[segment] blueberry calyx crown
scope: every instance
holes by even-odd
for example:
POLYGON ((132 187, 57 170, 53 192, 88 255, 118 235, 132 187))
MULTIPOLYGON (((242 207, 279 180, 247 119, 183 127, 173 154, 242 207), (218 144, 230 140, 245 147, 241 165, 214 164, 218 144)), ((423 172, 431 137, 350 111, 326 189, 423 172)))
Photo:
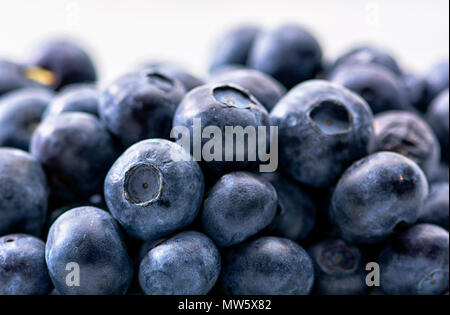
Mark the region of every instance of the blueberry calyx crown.
POLYGON ((125 198, 132 203, 144 206, 158 200, 162 189, 162 176, 160 170, 150 163, 139 163, 129 168, 125 174, 124 187, 125 198))
POLYGON ((310 118, 319 129, 323 133, 329 135, 339 134, 348 132, 351 128, 352 121, 352 117, 346 107, 334 101, 328 100, 320 101, 317 105, 313 107, 309 114, 310 118))
POLYGON ((232 107, 245 109, 256 105, 254 101, 250 95, 246 92, 231 85, 223 85, 225 86, 220 86, 213 89, 213 96, 215 100, 227 106, 232 107))

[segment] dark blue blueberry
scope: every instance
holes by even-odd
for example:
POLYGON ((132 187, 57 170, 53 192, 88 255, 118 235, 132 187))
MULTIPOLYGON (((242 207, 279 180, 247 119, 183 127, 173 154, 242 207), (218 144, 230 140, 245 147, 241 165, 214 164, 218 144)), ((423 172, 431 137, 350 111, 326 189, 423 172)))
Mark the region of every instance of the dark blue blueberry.
POLYGON ((41 88, 25 88, 16 90, 5 95, 0 100, 0 146, 13 147, 28 151, 31 138, 34 130, 40 122, 43 113, 53 97, 53 93, 49 90, 41 88))
POLYGON ((449 185, 448 181, 446 182, 441 182, 433 183, 431 186, 430 192, 423 205, 419 212, 419 222, 429 223, 437 225, 449 230, 449 185))
POLYGON ((434 65, 429 71, 426 76, 428 94, 429 96, 429 101, 435 97, 440 93, 445 90, 449 90, 449 61, 450 60, 446 59, 434 65))
POLYGON ((428 105, 428 93, 426 80, 422 77, 412 73, 407 73, 402 76, 402 80, 408 94, 410 104, 420 111, 424 112, 428 105))
POLYGON ((52 283, 49 276, 45 260, 45 243, 41 240, 32 236, 24 234, 13 234, 0 237, 0 295, 46 295, 50 293, 53 287, 52 283))
POLYGON ((429 178, 439 166, 440 156, 440 145, 434 133, 427 123, 419 116, 411 112, 405 111, 388 111, 375 116, 374 123, 375 136, 374 151, 390 151, 399 153, 409 158, 418 164, 429 178))
POLYGON ((95 86, 84 84, 74 84, 66 87, 57 94, 49 105, 44 114, 44 118, 53 115, 57 115, 64 112, 83 112, 98 116, 98 110, 100 93, 95 86))
POLYGON ((353 64, 340 67, 330 75, 329 79, 333 82, 341 85, 355 92, 364 98, 371 108, 374 114, 389 110, 400 109, 402 110, 411 109, 406 88, 402 81, 391 72, 385 68, 374 64, 353 64))
POLYGON ((204 181, 202 172, 196 161, 178 144, 162 139, 148 139, 140 142, 127 149, 111 168, 105 180, 104 189, 106 203, 112 214, 126 230, 132 236, 143 240, 156 239, 170 234, 190 224, 196 217, 201 206, 204 190, 204 181))
POLYGON ((187 231, 176 235, 150 249, 141 261, 139 269, 139 282, 143 291, 149 295, 203 295, 208 293, 212 288, 216 282, 220 274, 221 266, 221 259, 220 254, 214 243, 207 237, 199 232, 191 231, 187 231))
POLYGON ((66 212, 59 217, 50 228, 45 249, 45 256, 50 276, 59 294, 125 294, 131 282, 133 274, 132 264, 125 247, 119 226, 115 220, 107 212, 95 207, 79 207, 66 212), (76 281, 79 274, 79 282, 76 281))
POLYGON ((75 83, 90 83, 96 81, 97 77, 95 67, 90 57, 83 48, 74 43, 63 40, 52 40, 41 45, 34 50, 28 62, 31 65, 39 67, 50 71, 54 78, 52 85, 55 89, 59 89, 64 86, 75 83))
POLYGON ((237 170, 249 170, 255 168, 259 163, 258 159, 259 155, 253 161, 249 156, 249 146, 244 145, 245 143, 238 141, 236 136, 233 142, 233 148, 243 144, 243 152, 237 152, 237 148, 233 150, 233 157, 232 161, 227 160, 225 146, 226 127, 255 127, 257 137, 263 137, 258 132, 258 126, 265 126, 266 136, 269 140, 269 130, 270 124, 268 112, 261 103, 253 96, 238 86, 229 84, 210 84, 196 88, 188 93, 179 106, 175 114, 173 124, 174 127, 181 126, 189 129, 191 138, 191 152, 198 161, 203 157, 196 157, 196 152, 198 148, 200 152, 204 148, 206 143, 212 141, 210 138, 202 138, 200 146, 197 147, 193 139, 194 135, 194 119, 199 119, 201 135, 207 129, 204 127, 213 126, 221 131, 222 154, 220 158, 209 161, 202 160, 201 165, 207 173, 215 177, 237 170), (240 161, 236 153, 243 153, 244 157, 240 161))
POLYGON ((406 225, 415 224, 420 209, 428 193, 428 185, 425 175, 418 165, 411 160, 399 154, 391 152, 380 152, 368 156, 356 162, 346 170, 340 179, 333 194, 330 210, 330 214, 333 221, 339 229, 343 238, 349 242, 362 243, 375 243, 389 236, 406 225))
POLYGON ((47 210, 49 190, 44 172, 40 163, 33 157, 29 154, 21 150, 6 148, 0 148, 0 235, 12 233, 26 233, 38 236, 44 224, 47 210))
MULTIPOLYGON (((26 67, 7 60, 0 60, 0 96, 4 95, 4 94, 14 90, 29 87, 37 87, 41 86, 38 77, 29 77, 30 71, 31 70, 35 75, 39 69, 29 69, 26 67)), ((40 73, 44 73, 44 71, 40 73)))
POLYGON ((315 244, 309 248, 308 252, 311 256, 314 262, 316 274, 314 286, 314 293, 322 295, 346 295, 365 294, 367 290, 365 282, 365 276, 363 266, 361 261, 362 257, 361 251, 358 247, 351 245, 340 239, 330 239, 315 244))
POLYGON ((273 108, 280 99, 286 92, 286 89, 278 82, 267 74, 251 69, 242 69, 240 70, 233 70, 221 72, 220 74, 213 77, 213 81, 228 84, 235 84, 247 90, 261 102, 269 112, 273 108))
POLYGON ((33 135, 31 146, 31 152, 44 166, 53 193, 65 199, 72 199, 88 197, 101 191, 105 175, 116 157, 116 151, 112 139, 106 129, 96 117, 87 113, 70 112, 49 117, 41 122, 33 135))
POLYGON ((146 70, 125 75, 121 77, 108 86, 102 94, 100 98, 99 113, 102 120, 113 135, 117 138, 124 148, 126 148, 139 141, 149 138, 165 138, 169 140, 173 116, 185 93, 185 89, 178 80, 167 76, 155 70, 146 70))
POLYGON ((416 295, 436 295, 443 294, 448 291, 449 285, 449 233, 440 227, 429 224, 418 224, 397 236, 387 245, 381 253, 378 262, 380 265, 380 282, 382 290, 387 294, 416 295))
POLYGON ((226 65, 245 65, 247 62, 251 48, 257 36, 260 32, 259 28, 255 26, 241 26, 230 31, 223 35, 217 42, 213 50, 212 59, 210 65, 210 71, 215 71, 216 69, 226 65))
POLYGON ((347 166, 357 159, 367 155, 374 136, 372 123, 373 119, 370 109, 363 99, 346 89, 322 80, 313 80, 297 86, 282 98, 272 111, 270 115, 272 123, 278 127, 279 138, 280 164, 286 172, 299 182, 314 187, 326 187, 334 183, 347 166))
POLYGON ((210 189, 204 202, 201 217, 203 229, 215 242, 219 246, 226 247, 238 244, 267 227, 272 221, 276 213, 277 205, 277 194, 273 186, 266 180, 251 173, 243 172, 234 172, 222 176, 216 184, 210 189))
POLYGON ((429 107, 426 116, 427 120, 437 136, 439 140, 441 147, 441 156, 442 160, 448 164, 449 160, 449 90, 447 89, 439 94, 432 102, 429 107))
POLYGON ((312 260, 304 249, 292 241, 287 239, 275 237, 262 237, 255 240, 241 244, 236 247, 232 248, 225 258, 223 265, 223 270, 221 276, 221 285, 223 290, 226 294, 241 295, 304 295, 309 294, 313 286, 314 278, 314 268, 312 260))
POLYGON ((301 82, 314 78, 322 70, 322 53, 320 45, 313 35, 303 28, 296 25, 283 25, 268 32, 263 33, 258 36, 250 52, 248 63, 250 67, 270 75, 276 79, 289 89, 301 82))

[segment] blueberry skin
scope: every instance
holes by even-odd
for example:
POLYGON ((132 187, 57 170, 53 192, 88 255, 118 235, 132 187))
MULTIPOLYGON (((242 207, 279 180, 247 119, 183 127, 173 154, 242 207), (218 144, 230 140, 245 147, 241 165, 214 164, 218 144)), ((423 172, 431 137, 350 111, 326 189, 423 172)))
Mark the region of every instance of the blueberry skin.
POLYGON ((271 112, 270 117, 273 125, 278 126, 280 164, 285 172, 299 182, 312 187, 326 187, 332 185, 348 165, 360 158, 367 155, 374 136, 372 123, 373 119, 370 109, 363 99, 346 89, 328 82, 320 80, 313 80, 298 85, 284 96, 271 112))
POLYGON ((335 83, 343 86, 355 92, 364 98, 371 108, 374 114, 389 110, 393 110, 398 109, 403 110, 407 110, 411 109, 406 88, 402 81, 391 72, 385 68, 374 64, 353 64, 340 67, 329 76, 329 80, 335 83))
POLYGON ((295 85, 306 80, 313 79, 322 70, 322 53, 321 48, 317 40, 305 29, 296 25, 283 25, 268 32, 263 33, 258 36, 250 52, 248 63, 249 67, 271 75, 289 89, 295 85))
POLYGON ((234 84, 247 90, 261 102, 269 112, 271 110, 286 92, 284 86, 273 78, 266 74, 252 69, 243 69, 237 70, 225 71, 214 77, 212 81, 227 84, 234 84))
POLYGON ((224 260, 220 283, 223 290, 226 294, 239 295, 305 295, 309 294, 313 286, 314 280, 314 269, 312 260, 305 250, 297 244, 290 240, 277 237, 262 237, 255 240, 233 247, 224 260))
POLYGON ((419 217, 418 222, 429 223, 437 225, 449 230, 449 185, 448 181, 446 182, 435 183, 431 185, 430 192, 425 201, 422 208, 419 212, 419 217))
POLYGON ((428 91, 427 84, 425 78, 413 73, 405 73, 401 77, 405 87, 408 94, 410 104, 421 112, 425 112, 428 105, 428 91))
POLYGON ((427 88, 429 97, 429 101, 435 97, 443 91, 449 89, 449 60, 447 59, 439 62, 432 67, 429 71, 426 76, 427 88))
POLYGON ((0 100, 0 146, 12 147, 28 151, 31 138, 34 130, 41 120, 42 115, 53 96, 52 91, 42 88, 24 88, 16 90, 5 95, 0 100))
POLYGON ((166 236, 190 224, 195 219, 201 206, 204 190, 204 181, 202 172, 196 161, 178 144, 162 139, 148 139, 140 142, 132 146, 123 153, 110 169, 106 177, 104 187, 105 198, 108 208, 112 214, 126 230, 132 236, 143 240, 156 239, 166 236))
POLYGON ((387 111, 375 116, 374 123, 375 136, 374 151, 390 151, 399 153, 409 158, 418 164, 422 169, 429 179, 439 166, 440 158, 440 145, 434 133, 430 127, 421 117, 414 113, 405 111, 387 111))
POLYGON ((218 250, 213 241, 201 233, 193 231, 188 231, 180 233, 161 243, 155 247, 149 250, 141 262, 139 269, 139 282, 143 291, 149 295, 203 295, 208 293, 212 288, 219 277, 221 268, 221 258, 218 250))
POLYGON ((431 103, 426 114, 426 118, 439 140, 441 147, 441 156, 442 160, 448 164, 449 160, 449 100, 449 90, 447 89, 439 94, 431 103))
POLYGON ((328 239, 315 244, 307 250, 314 262, 316 276, 313 290, 316 294, 323 295, 348 295, 365 294, 367 290, 362 262, 362 254, 359 248, 340 239, 328 239))
POLYGON ((53 87, 58 90, 64 86, 75 83, 88 83, 95 82, 97 78, 95 66, 91 58, 82 47, 75 43, 62 40, 52 40, 42 44, 34 50, 28 61, 29 64, 35 66, 51 71, 55 77, 55 81, 53 87))
MULTIPOLYGON (((214 160, 210 161, 201 160, 200 164, 205 172, 215 178, 226 173, 238 170, 250 170, 254 168, 259 164, 258 157, 256 161, 251 161, 248 157, 247 150, 244 155, 244 161, 238 161, 234 150, 233 161, 226 161, 225 154, 225 126, 231 126, 233 127, 240 126, 245 129, 248 126, 254 127, 257 131, 259 125, 266 127, 267 144, 269 141, 269 134, 270 122, 268 112, 261 103, 245 90, 235 85, 229 84, 214 83, 199 87, 187 93, 183 100, 180 104, 174 116, 173 123, 174 127, 181 126, 189 129, 191 138, 191 154, 195 153, 193 149, 193 137, 194 133, 193 126, 194 119, 200 119, 201 125, 201 131, 208 126, 213 126, 217 127, 221 130, 222 138, 222 157, 219 162, 214 160)), ((210 139, 208 138, 202 138, 201 149, 210 139)), ((236 140, 234 140, 234 147, 236 144, 236 140)), ((247 145, 243 147, 247 149, 247 145)))
POLYGON ((98 110, 100 93, 95 86, 86 84, 72 84, 62 89, 50 103, 43 115, 44 119, 49 116, 56 115, 66 112, 83 112, 91 114, 98 117, 98 110))
POLYGON ((231 30, 225 34, 217 41, 212 54, 212 59, 209 67, 210 71, 214 71, 219 68, 226 65, 246 65, 250 51, 258 35, 261 31, 258 27, 250 25, 246 25, 231 30))
POLYGON ((440 182, 444 181, 449 182, 449 165, 444 162, 441 161, 441 162, 438 167, 429 179, 429 183, 434 184, 432 183, 440 182))
POLYGON ((124 148, 126 148, 139 141, 149 138, 162 138, 169 139, 173 116, 186 91, 179 81, 171 77, 169 77, 155 70, 146 70, 125 75, 119 78, 107 87, 100 96, 99 112, 101 119, 108 129, 119 141, 124 148))
POLYGON ((342 238, 347 241, 357 243, 375 243, 389 236, 402 226, 414 224, 417 219, 419 211, 428 193, 428 183, 422 170, 411 160, 399 154, 391 152, 378 152, 356 162, 346 170, 339 180, 333 193, 330 214, 332 220, 340 231, 342 238))
POLYGON ((28 153, 21 150, 9 148, 0 148, 0 235, 12 233, 25 233, 37 236, 39 235, 44 224, 47 210, 49 191, 45 174, 40 163, 28 153))
POLYGON ((41 86, 38 83, 28 79, 26 76, 26 68, 23 66, 13 62, 6 60, 0 60, 0 96, 17 89, 25 88, 30 87, 37 87, 41 86))
POLYGON ((13 234, 0 237, 0 295, 47 295, 52 291, 53 286, 48 273, 45 258, 45 243, 36 237, 24 234, 13 234))
POLYGON ((276 213, 277 205, 277 194, 272 184, 262 178, 247 172, 234 172, 222 176, 216 184, 209 191, 203 205, 201 216, 202 225, 203 229, 215 242, 219 247, 227 247, 235 245, 242 242, 251 236, 254 235, 269 225, 272 221, 276 213))
POLYGON ((86 206, 72 209, 62 214, 53 224, 50 228, 45 249, 45 257, 51 279, 58 293, 65 295, 88 295, 97 294, 102 295, 125 294, 131 282, 133 275, 133 269, 131 260, 128 255, 119 226, 109 213, 98 208, 86 206), (72 269, 66 269, 67 264, 75 262, 79 265, 79 286, 70 286, 66 284, 66 278, 72 269))
POLYGON ((55 116, 51 116, 41 122, 33 135, 31 145, 31 154, 43 164, 53 193, 61 198, 69 200, 88 197, 100 192, 102 188, 104 177, 115 159, 117 154, 111 137, 106 129, 96 117, 87 113, 75 112, 68 112, 55 116))
POLYGON ((382 251, 378 259, 380 267, 380 282, 382 290, 387 294, 416 295, 436 295, 443 294, 448 291, 449 283, 449 233, 440 227, 429 224, 417 224, 394 238, 382 251))

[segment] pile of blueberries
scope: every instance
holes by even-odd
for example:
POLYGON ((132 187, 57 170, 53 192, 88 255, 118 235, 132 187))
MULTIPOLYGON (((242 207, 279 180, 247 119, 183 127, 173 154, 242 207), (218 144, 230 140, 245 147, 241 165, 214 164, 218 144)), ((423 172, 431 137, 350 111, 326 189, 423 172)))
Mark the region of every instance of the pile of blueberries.
POLYGON ((269 29, 245 25, 222 35, 213 51, 207 79, 199 78, 173 62, 147 61, 100 89, 94 64, 83 48, 66 40, 52 40, 33 50, 29 59, 21 63, 0 59, 0 294, 213 294, 286 295, 303 294, 449 294, 449 59, 433 66, 425 76, 411 73, 400 66, 392 55, 377 46, 355 47, 332 62, 327 61, 316 38, 303 27, 290 24, 269 29), (201 119, 202 127, 215 126, 222 132, 226 126, 278 127, 278 171, 264 174, 257 169, 262 160, 242 159, 197 160, 172 137, 173 126, 183 126, 192 131, 194 119, 201 119))

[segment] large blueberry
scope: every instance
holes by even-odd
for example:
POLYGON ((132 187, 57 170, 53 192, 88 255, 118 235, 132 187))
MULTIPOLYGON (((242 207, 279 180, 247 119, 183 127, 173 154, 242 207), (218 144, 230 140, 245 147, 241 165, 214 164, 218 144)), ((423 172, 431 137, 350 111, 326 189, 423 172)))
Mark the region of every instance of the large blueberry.
POLYGON ((449 285, 449 233, 440 227, 429 224, 419 224, 410 228, 396 237, 384 248, 379 257, 378 262, 380 266, 380 282, 382 290, 387 294, 416 295, 436 295, 443 294, 448 291, 449 285))
POLYGON ((449 185, 448 181, 446 182, 441 182, 433 183, 431 186, 430 192, 425 201, 423 205, 419 212, 419 222, 430 223, 438 225, 448 230, 449 230, 449 185))
POLYGON ((225 258, 223 264, 223 270, 221 276, 221 285, 223 290, 226 294, 241 295, 304 295, 309 294, 313 286, 314 278, 314 270, 313 263, 310 257, 302 247, 290 240, 276 237, 262 237, 255 240, 241 244, 236 247, 232 248, 225 258))
POLYGON ((278 127, 279 138, 280 166, 296 180, 307 185, 317 187, 325 187, 334 183, 346 167, 356 160, 368 154, 374 134, 372 123, 373 119, 370 109, 363 99, 346 89, 328 82, 319 80, 314 80, 300 84, 283 97, 270 114, 272 123, 278 127))
POLYGON ((198 163, 178 144, 162 139, 148 139, 140 142, 132 146, 124 152, 114 164, 105 179, 104 190, 107 205, 112 214, 126 230, 130 235, 143 240, 154 239, 167 235, 189 225, 195 218, 201 206, 204 190, 204 178, 198 163))
POLYGON ((296 25, 283 25, 270 31, 260 34, 257 38, 250 52, 248 63, 250 67, 270 75, 283 84, 289 89, 295 85, 303 81, 314 78, 321 70, 322 66, 322 53, 320 45, 313 35, 309 33, 306 29, 296 25))
POLYGON ((72 84, 61 90, 51 102, 44 113, 44 117, 55 115, 65 112, 83 112, 98 116, 99 97, 100 93, 95 86, 86 84, 72 84))
POLYGON ((39 235, 44 224, 47 210, 49 189, 48 190, 47 181, 41 165, 37 160, 27 153, 21 150, 6 148, 0 148, 0 235, 12 233, 26 233, 34 235, 39 235))
POLYGON ((286 93, 286 89, 277 81, 273 78, 266 74, 252 69, 240 69, 236 70, 224 71, 212 78, 213 82, 220 82, 225 84, 229 83, 237 85, 247 90, 261 102, 269 112, 273 108, 282 96, 286 93))
POLYGON ((441 147, 441 154, 442 159, 447 163, 449 162, 449 90, 447 89, 439 94, 432 102, 429 107, 426 116, 427 120, 437 136, 439 140, 441 147))
POLYGON ((173 116, 185 93, 185 89, 178 80, 165 75, 158 71, 149 69, 125 75, 119 78, 107 87, 100 97, 99 113, 102 120, 113 135, 117 138, 124 148, 126 148, 139 141, 149 138, 169 138, 172 125, 173 116))
POLYGON ((189 231, 180 233, 157 245, 149 250, 141 261, 139 269, 139 280, 141 287, 146 294, 153 295, 203 295, 208 293, 212 288, 216 282, 220 274, 221 266, 221 259, 220 254, 213 241, 201 233, 193 231, 189 231))
POLYGON ((359 243, 375 243, 385 238, 404 226, 415 223, 420 209, 428 193, 428 183, 422 170, 411 160, 399 154, 391 152, 380 152, 368 156, 356 162, 345 171, 337 184, 332 197, 332 203, 330 209, 330 214, 334 222, 339 229, 342 236, 347 241, 359 243))
POLYGON ((316 276, 314 286, 314 292, 321 295, 344 295, 365 294, 367 290, 364 271, 362 263, 362 254, 359 248, 340 239, 328 239, 315 244, 309 248, 308 252, 311 256, 315 264, 316 276))
POLYGON ((53 97, 53 93, 49 90, 41 88, 25 88, 16 90, 5 95, 0 100, 0 146, 13 147, 28 151, 31 138, 34 130, 40 122, 43 113, 53 97))
POLYGON ((419 115, 406 111, 388 111, 375 116, 374 123, 375 136, 374 151, 392 151, 403 155, 409 158, 415 162, 420 166, 427 176, 431 176, 439 166, 440 156, 440 145, 434 133, 427 123, 419 115))
POLYGON ((0 237, 0 295, 44 295, 49 294, 53 287, 52 283, 50 279, 45 260, 45 243, 41 240, 32 236, 24 234, 13 234, 0 237))
POLYGON ((341 85, 353 91, 363 97, 367 102, 374 113, 378 113, 389 110, 400 109, 411 109, 406 88, 401 79, 397 77, 390 71, 383 67, 373 64, 352 64, 340 67, 330 75, 329 79, 333 82, 341 85))
POLYGON ((53 193, 66 199, 83 198, 101 192, 104 177, 116 156, 116 151, 112 139, 106 129, 96 117, 90 114, 78 112, 70 112, 48 117, 42 121, 33 135, 31 146, 31 152, 44 166, 53 193))
POLYGON ((222 176, 216 184, 210 189, 204 202, 201 217, 202 225, 205 232, 215 241, 218 246, 225 247, 234 245, 240 243, 269 225, 272 221, 276 213, 277 205, 277 193, 271 184, 266 180, 251 173, 243 172, 234 172, 222 176))
POLYGON ((447 59, 441 61, 434 65, 432 67, 428 72, 426 76, 428 94, 430 100, 435 97, 444 90, 448 90, 449 86, 449 60, 447 59))

